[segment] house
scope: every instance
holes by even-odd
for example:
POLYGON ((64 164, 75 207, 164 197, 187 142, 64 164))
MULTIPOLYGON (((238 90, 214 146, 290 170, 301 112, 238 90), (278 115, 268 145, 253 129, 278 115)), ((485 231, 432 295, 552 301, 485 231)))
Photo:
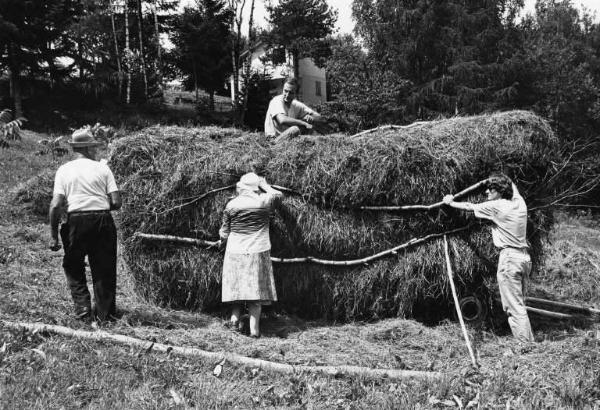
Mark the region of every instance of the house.
MULTIPOLYGON (((265 61, 268 50, 265 43, 260 42, 251 49, 244 52, 241 57, 244 58, 251 52, 251 67, 253 71, 265 74, 271 76, 269 81, 271 93, 273 96, 281 92, 282 84, 288 76, 293 75, 293 61, 290 53, 284 52, 281 59, 285 61, 284 63, 275 65, 270 62, 265 61)), ((314 63, 311 58, 303 58, 299 60, 299 87, 297 99, 309 105, 317 105, 327 101, 326 96, 326 80, 325 69, 317 67, 314 63)), ((233 76, 231 79, 232 100, 234 98, 233 91, 233 76)))

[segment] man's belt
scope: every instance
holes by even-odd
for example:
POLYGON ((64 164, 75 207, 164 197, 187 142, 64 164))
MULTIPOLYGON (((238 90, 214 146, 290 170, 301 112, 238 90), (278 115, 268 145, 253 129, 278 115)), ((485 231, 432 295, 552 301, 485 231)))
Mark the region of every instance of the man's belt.
POLYGON ((86 210, 82 211, 78 211, 68 212, 68 216, 72 216, 91 215, 110 215, 110 210, 86 210))

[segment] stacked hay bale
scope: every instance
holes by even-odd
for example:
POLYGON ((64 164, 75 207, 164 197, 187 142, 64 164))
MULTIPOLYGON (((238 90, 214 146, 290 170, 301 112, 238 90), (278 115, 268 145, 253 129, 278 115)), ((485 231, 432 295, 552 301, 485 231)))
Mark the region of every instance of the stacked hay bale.
MULTIPOLYGON (((220 280, 223 255, 214 249, 204 249, 158 242, 145 242, 133 236, 137 232, 216 240, 223 208, 234 191, 222 188, 235 185, 240 175, 252 171, 265 176, 269 182, 290 189, 275 213, 271 226, 272 256, 287 258, 310 256, 331 260, 360 259, 422 236, 468 226, 466 230, 450 237, 453 261, 462 293, 480 285, 486 290, 495 273, 495 257, 488 228, 464 213, 443 207, 434 210, 388 213, 360 210, 360 206, 383 205, 428 204, 439 202, 445 193, 455 193, 487 177, 491 171, 502 170, 515 179, 531 208, 542 203, 545 197, 543 180, 555 158, 556 140, 547 123, 530 112, 512 112, 452 119, 420 124, 402 130, 386 129, 355 137, 341 135, 309 136, 274 143, 261 136, 232 129, 159 127, 149 128, 114 143, 109 162, 125 194, 120 219, 124 242, 124 254, 141 294, 158 304, 197 309, 210 309, 220 305, 220 280)), ((354 266, 274 263, 280 307, 303 316, 345 320, 422 314, 425 307, 450 298, 441 239, 437 238, 387 257, 354 266)), ((545 226, 550 222, 547 207, 530 213, 532 225, 545 226)), ((540 250, 540 229, 529 229, 534 254, 540 250)), ((482 200, 482 195, 465 199, 482 200)))

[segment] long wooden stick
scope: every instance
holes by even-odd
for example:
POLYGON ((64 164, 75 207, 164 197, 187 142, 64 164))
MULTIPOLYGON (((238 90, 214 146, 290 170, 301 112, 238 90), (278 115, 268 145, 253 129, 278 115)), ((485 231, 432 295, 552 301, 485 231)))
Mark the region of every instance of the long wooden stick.
POLYGON ((432 121, 419 121, 408 125, 403 126, 390 124, 386 125, 379 126, 371 129, 365 130, 351 136, 350 138, 360 137, 358 136, 366 135, 378 131, 389 129, 408 129, 424 124, 432 124, 432 121))
MULTIPOLYGON (((351 260, 330 260, 320 259, 312 256, 296 258, 285 258, 271 257, 271 262, 282 263, 312 263, 324 265, 341 266, 353 266, 366 264, 374 260, 390 255, 396 255, 399 250, 420 244, 434 238, 457 233, 467 229, 471 226, 469 225, 463 227, 441 233, 435 233, 419 238, 414 238, 407 242, 389 249, 364 258, 351 260)), ((148 240, 167 241, 202 246, 216 246, 217 242, 199 239, 167 235, 149 234, 137 232, 133 236, 148 240)))
POLYGON ((592 314, 600 314, 600 310, 589 307, 561 302, 544 299, 540 298, 532 297, 525 297, 526 302, 530 302, 542 304, 550 306, 565 308, 585 313, 592 314))
MULTIPOLYGON (((429 210, 441 207, 444 203, 442 201, 429 205, 415 205, 393 206, 362 206, 358 209, 365 210, 380 210, 384 211, 405 210, 429 210)), ((485 179, 474 184, 454 195, 455 199, 464 196, 469 193, 478 189, 486 183, 488 179, 485 179)))
POLYGON ((457 294, 454 283, 453 276, 453 272, 449 255, 448 246, 447 236, 444 234, 444 248, 446 263, 447 271, 456 310, 459 320, 462 331, 467 347, 472 363, 475 368, 479 367, 472 348, 463 318, 457 294))
POLYGON ((148 352, 152 350, 165 353, 172 353, 188 357, 197 357, 215 362, 224 360, 243 366, 281 373, 292 374, 305 372, 310 373, 319 373, 334 376, 344 375, 351 376, 358 376, 374 378, 405 379, 438 380, 442 378, 442 373, 435 372, 389 369, 376 369, 357 366, 342 365, 338 366, 313 366, 301 365, 297 366, 284 363, 280 363, 242 356, 234 353, 222 351, 218 352, 207 351, 195 348, 175 346, 152 342, 100 330, 92 332, 72 329, 67 327, 37 323, 16 322, 0 320, 1 324, 8 328, 18 330, 24 329, 34 332, 47 332, 82 339, 109 341, 142 348, 148 352))
POLYGON ((149 234, 145 233, 135 232, 133 236, 143 239, 150 240, 171 242, 188 244, 192 245, 213 247, 219 243, 216 241, 209 241, 201 239, 192 238, 169 235, 149 234))
POLYGON ((556 319, 566 320, 575 318, 575 316, 568 314, 561 313, 542 309, 536 308, 530 306, 526 306, 526 310, 529 312, 543 316, 550 317, 556 319))

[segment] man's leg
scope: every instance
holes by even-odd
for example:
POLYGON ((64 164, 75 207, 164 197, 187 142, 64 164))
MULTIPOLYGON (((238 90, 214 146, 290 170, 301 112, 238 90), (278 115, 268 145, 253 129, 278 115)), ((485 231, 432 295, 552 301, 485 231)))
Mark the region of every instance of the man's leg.
POLYGON ((111 315, 115 315, 116 281, 117 241, 116 229, 111 215, 98 215, 89 218, 96 218, 93 230, 96 234, 90 244, 88 252, 88 256, 93 283, 95 303, 95 313, 98 319, 102 321, 109 319, 111 315))
POLYGON ((301 133, 300 127, 296 126, 291 126, 281 133, 276 139, 290 139, 298 137, 301 133))
POLYGON ((523 289, 523 283, 528 274, 531 269, 531 263, 528 256, 522 255, 501 254, 498 266, 497 276, 502 304, 508 316, 508 321, 514 337, 521 342, 533 342, 534 339, 524 300, 523 289))
POLYGON ((75 313, 78 318, 83 319, 87 319, 91 314, 91 307, 90 294, 87 285, 85 273, 85 248, 84 239, 81 234, 82 228, 79 222, 75 219, 61 226, 60 233, 64 249, 63 266, 67 281, 75 307, 75 313))

